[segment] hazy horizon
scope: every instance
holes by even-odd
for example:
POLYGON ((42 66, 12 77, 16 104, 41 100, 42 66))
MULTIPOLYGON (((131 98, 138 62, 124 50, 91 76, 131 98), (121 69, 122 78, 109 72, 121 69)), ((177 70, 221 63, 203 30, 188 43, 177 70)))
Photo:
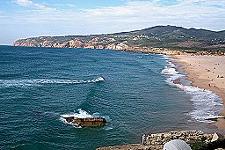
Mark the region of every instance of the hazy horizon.
POLYGON ((71 0, 64 0, 63 2, 60 0, 7 0, 5 1, 0 1, 0 31, 1 35, 0 40, 0 44, 11 45, 16 40, 22 38, 41 36, 80 35, 99 34, 103 34, 129 31, 151 27, 159 25, 172 25, 187 28, 199 28, 217 31, 224 30, 225 14, 225 0, 215 0, 212 1, 208 0, 110 0, 106 1, 94 0, 87 0, 83 1, 79 0, 75 1, 71 0))

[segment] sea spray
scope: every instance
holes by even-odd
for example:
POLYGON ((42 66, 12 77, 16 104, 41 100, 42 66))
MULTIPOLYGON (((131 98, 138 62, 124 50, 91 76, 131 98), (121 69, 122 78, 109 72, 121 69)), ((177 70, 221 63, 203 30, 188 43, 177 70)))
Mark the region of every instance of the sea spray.
POLYGON ((40 86, 48 84, 81 84, 92 83, 103 82, 104 80, 104 78, 102 77, 98 77, 90 80, 79 80, 63 79, 22 79, 6 80, 0 80, 0 88, 9 87, 21 87, 36 86, 40 86))
POLYGON ((200 122, 206 122, 208 123, 213 122, 206 119, 213 118, 218 117, 218 116, 221 111, 222 107, 221 98, 211 91, 205 89, 197 88, 199 87, 194 87, 190 85, 183 85, 180 81, 178 82, 175 81, 186 77, 185 75, 178 72, 175 65, 171 62, 168 56, 164 56, 167 62, 167 66, 160 72, 163 74, 167 77, 166 81, 169 85, 178 87, 180 89, 184 91, 188 94, 191 95, 191 100, 193 103, 194 107, 193 111, 189 113, 190 116, 196 120, 200 122))
MULTIPOLYGON (((110 119, 111 120, 109 116, 103 116, 99 113, 96 112, 96 113, 91 114, 84 110, 80 109, 78 109, 77 112, 69 113, 61 115, 60 116, 60 120, 64 122, 66 124, 68 124, 73 125, 75 128, 83 128, 80 126, 75 126, 74 125, 74 124, 70 122, 67 122, 65 118, 71 117, 78 118, 102 118, 106 119, 107 124, 109 121, 110 123, 110 119)), ((103 129, 109 130, 113 128, 111 127, 109 127, 109 126, 103 129)))

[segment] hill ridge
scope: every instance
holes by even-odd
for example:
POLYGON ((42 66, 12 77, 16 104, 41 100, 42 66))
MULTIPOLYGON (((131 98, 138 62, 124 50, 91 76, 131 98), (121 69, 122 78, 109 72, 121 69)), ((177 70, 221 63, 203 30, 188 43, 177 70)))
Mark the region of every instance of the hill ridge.
POLYGON ((225 30, 219 31, 214 31, 205 29, 187 28, 168 25, 166 26, 156 26, 128 32, 123 32, 108 34, 79 35, 57 36, 43 36, 24 39, 21 39, 14 42, 14 46, 44 47, 69 48, 85 48, 108 49, 124 50, 139 49, 146 49, 159 48, 176 49, 178 50, 183 49, 202 50, 219 51, 225 51, 225 30))

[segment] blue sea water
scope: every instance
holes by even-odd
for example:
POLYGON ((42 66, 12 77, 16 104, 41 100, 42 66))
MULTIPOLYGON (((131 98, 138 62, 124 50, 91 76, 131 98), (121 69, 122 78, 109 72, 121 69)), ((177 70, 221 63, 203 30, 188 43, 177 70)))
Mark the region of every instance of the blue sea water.
POLYGON ((46 149, 67 149, 90 150, 103 146, 132 143, 139 143, 141 139, 141 135, 145 133, 163 131, 177 129, 186 129, 207 128, 209 126, 193 120, 193 116, 189 113, 196 109, 192 100, 192 96, 180 88, 171 85, 167 83, 168 77, 162 71, 168 63, 166 59, 161 55, 105 50, 75 49, 31 48, 4 46, 0 46, 0 149, 25 149, 29 150, 46 149), (96 114, 105 117, 108 122, 106 126, 101 128, 76 128, 62 121, 62 115, 74 113, 79 113, 80 109, 80 115, 91 115, 96 114))

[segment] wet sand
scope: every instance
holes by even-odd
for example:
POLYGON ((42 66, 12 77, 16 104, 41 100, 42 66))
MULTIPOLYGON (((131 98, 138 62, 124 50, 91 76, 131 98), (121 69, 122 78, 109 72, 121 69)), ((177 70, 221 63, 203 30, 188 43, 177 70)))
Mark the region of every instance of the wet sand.
MULTIPOLYGON (((175 57, 179 64, 180 63, 181 63, 184 70, 188 75, 189 80, 192 81, 192 85, 200 88, 207 89, 212 91, 222 98, 224 106, 225 106, 225 56, 205 56, 207 55, 201 56, 194 56, 187 54, 183 55, 176 55, 175 57)), ((225 129, 225 119, 220 118, 216 123, 217 127, 220 129, 225 129)), ((221 113, 222 116, 225 116, 225 108, 221 113)))

